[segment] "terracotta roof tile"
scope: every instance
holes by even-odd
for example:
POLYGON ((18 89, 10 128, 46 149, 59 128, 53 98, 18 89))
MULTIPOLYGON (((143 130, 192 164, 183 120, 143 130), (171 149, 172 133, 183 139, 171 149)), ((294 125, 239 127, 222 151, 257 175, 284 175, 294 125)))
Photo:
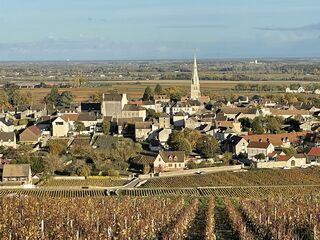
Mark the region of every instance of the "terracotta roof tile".
POLYGON ((251 142, 249 143, 247 148, 256 148, 265 149, 269 147, 270 143, 268 142, 251 142))
POLYGON ((312 147, 310 151, 309 151, 307 155, 310 156, 320 156, 320 148, 314 147, 312 147))

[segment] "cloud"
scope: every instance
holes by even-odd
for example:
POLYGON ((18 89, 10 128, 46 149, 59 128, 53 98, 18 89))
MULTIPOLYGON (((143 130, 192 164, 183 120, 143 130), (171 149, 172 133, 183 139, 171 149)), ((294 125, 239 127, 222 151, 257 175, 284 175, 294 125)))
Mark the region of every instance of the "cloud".
POLYGON ((320 31, 320 23, 316 24, 314 24, 306 25, 298 27, 255 27, 254 29, 258 30, 267 31, 320 31))
POLYGON ((226 26, 222 25, 163 25, 165 26, 160 26, 160 28, 171 29, 207 29, 218 28, 222 28, 226 26))

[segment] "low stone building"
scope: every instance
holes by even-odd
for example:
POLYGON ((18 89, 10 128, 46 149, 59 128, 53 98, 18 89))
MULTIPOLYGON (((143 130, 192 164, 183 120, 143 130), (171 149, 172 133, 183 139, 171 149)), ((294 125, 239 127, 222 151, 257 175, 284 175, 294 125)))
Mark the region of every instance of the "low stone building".
POLYGON ((0 132, 0 146, 16 148, 17 147, 16 142, 16 136, 14 132, 0 132))
POLYGON ((28 184, 32 183, 32 179, 31 170, 30 164, 4 164, 6 165, 3 165, 2 182, 16 182, 22 184, 28 184))

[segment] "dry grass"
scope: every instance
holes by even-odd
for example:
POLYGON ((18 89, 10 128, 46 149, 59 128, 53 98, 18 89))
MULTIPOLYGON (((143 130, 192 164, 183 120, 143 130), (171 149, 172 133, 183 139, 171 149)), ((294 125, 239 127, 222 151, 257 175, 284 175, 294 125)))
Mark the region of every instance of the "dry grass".
MULTIPOLYGON (((188 92, 190 85, 190 80, 165 80, 155 81, 151 80, 147 81, 146 80, 140 81, 124 81, 105 81, 100 83, 104 84, 108 84, 108 86, 92 87, 76 88, 60 89, 60 91, 70 91, 74 94, 76 102, 86 101, 96 92, 107 92, 111 90, 117 90, 120 92, 126 92, 129 99, 134 99, 142 97, 145 87, 149 86, 153 89, 157 83, 161 84, 163 88, 172 87, 185 88, 188 92)), ((207 93, 218 95, 225 95, 233 93, 237 93, 232 90, 236 85, 240 83, 261 84, 277 84, 275 85, 283 84, 287 84, 287 82, 277 81, 235 81, 220 81, 204 80, 200 82, 201 86, 201 91, 207 93)), ((24 89, 20 91, 30 91, 32 94, 34 103, 42 101, 45 96, 50 92, 50 89, 30 89, 26 90, 24 89)), ((295 83, 293 80, 289 83, 295 83)))

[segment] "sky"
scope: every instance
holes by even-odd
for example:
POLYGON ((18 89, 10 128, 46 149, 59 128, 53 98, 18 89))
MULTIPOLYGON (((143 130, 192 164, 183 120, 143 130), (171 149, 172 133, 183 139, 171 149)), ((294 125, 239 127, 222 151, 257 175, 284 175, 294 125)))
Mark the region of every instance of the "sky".
POLYGON ((29 60, 110 60, 175 59, 190 59, 196 51, 198 58, 269 58, 320 57, 320 0, 180 0, 0 0, 0 61, 29 60))

